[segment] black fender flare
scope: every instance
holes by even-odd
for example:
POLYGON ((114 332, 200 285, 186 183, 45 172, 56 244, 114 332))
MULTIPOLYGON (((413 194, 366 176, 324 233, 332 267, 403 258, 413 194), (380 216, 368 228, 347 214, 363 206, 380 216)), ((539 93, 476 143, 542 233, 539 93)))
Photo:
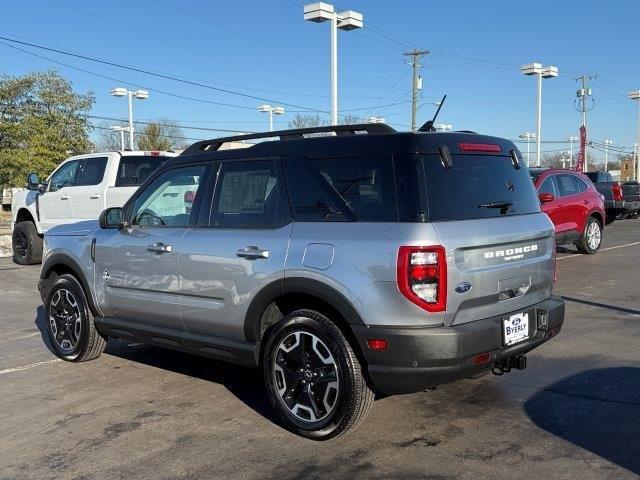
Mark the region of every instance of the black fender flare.
POLYGON ((272 302, 282 295, 289 294, 304 294, 312 296, 330 305, 345 319, 348 324, 365 325, 364 321, 348 299, 334 288, 320 281, 302 277, 288 277, 273 282, 265 286, 254 298, 250 304, 245 317, 244 330, 246 340, 255 343, 260 342, 260 325, 263 313, 272 302))
POLYGON ((50 255, 43 264, 40 274, 39 288, 43 302, 45 301, 46 293, 43 287, 46 280, 50 275, 56 266, 62 265, 73 272, 74 275, 81 284, 88 302, 91 310, 95 317, 98 315, 98 311, 92 295, 92 291, 89 286, 82 269, 78 263, 73 258, 61 253, 55 253, 57 254, 50 255))

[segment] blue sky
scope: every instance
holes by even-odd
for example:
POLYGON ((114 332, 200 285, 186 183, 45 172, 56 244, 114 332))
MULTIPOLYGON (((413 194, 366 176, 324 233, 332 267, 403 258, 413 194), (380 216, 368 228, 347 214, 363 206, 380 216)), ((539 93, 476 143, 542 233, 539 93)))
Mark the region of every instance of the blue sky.
MULTIPOLYGON (((338 33, 340 113, 384 116, 394 127, 406 130, 410 122, 410 70, 401 52, 414 47, 430 49, 423 71, 424 85, 420 124, 431 117, 434 106, 428 105, 446 93, 449 98, 438 119, 457 128, 514 138, 521 132, 535 130, 535 79, 520 75, 518 66, 535 60, 560 67, 560 78, 543 81, 543 140, 560 140, 577 133, 580 115, 574 110, 575 76, 583 73, 599 74, 592 87, 596 104, 589 116, 589 137, 595 140, 612 139, 616 145, 631 146, 636 140, 637 106, 625 96, 630 89, 640 89, 640 62, 631 54, 636 50, 640 2, 624 1, 489 1, 376 1, 350 0, 339 7, 364 13, 365 29, 338 33)), ((235 1, 157 0, 91 2, 75 0, 24 0, 4 3, 0 26, 2 35, 177 76, 211 86, 272 100, 274 104, 288 104, 329 111, 329 25, 302 21, 302 0, 235 1)), ((255 131, 267 128, 267 116, 254 110, 260 100, 181 83, 27 47, 20 47, 61 62, 123 81, 113 81, 82 72, 0 45, 0 71, 14 75, 55 66, 73 81, 76 90, 96 93, 95 115, 126 117, 126 101, 108 95, 113 86, 143 85, 151 89, 149 100, 135 102, 135 118, 141 120, 164 116, 180 121, 183 126, 255 131), (230 107, 187 100, 161 94, 156 89, 204 100, 237 105, 230 107)), ((295 112, 303 109, 285 105, 286 114, 275 125, 284 128, 295 112)), ((225 134, 187 129, 188 137, 209 138, 225 134)), ((564 146, 548 144, 542 150, 555 150, 564 146)))

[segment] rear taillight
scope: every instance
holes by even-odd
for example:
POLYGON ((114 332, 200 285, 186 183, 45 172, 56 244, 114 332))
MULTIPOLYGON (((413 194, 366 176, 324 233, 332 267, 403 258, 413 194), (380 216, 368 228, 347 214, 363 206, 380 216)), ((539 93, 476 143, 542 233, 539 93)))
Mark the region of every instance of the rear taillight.
POLYGON ((397 282, 399 290, 407 299, 429 312, 440 312, 446 309, 446 290, 447 286, 446 275, 447 271, 446 264, 446 250, 441 246, 418 247, 412 246, 401 246, 398 251, 397 270, 397 282))
POLYGON ((620 183, 614 183, 611 188, 613 196, 613 200, 616 201, 621 201, 623 198, 622 187, 620 183))

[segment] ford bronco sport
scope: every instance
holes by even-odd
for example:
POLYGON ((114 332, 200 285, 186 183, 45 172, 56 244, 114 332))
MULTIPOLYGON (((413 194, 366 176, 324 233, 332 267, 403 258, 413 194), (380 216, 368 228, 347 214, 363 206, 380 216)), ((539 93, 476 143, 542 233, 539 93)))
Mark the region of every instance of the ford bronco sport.
POLYGON ((497 374, 526 367, 526 354, 558 333, 564 320, 564 300, 552 295, 555 271, 554 226, 541 210, 536 193, 518 149, 508 140, 464 132, 427 132, 399 133, 386 125, 374 124, 292 130, 198 142, 154 172, 122 208, 107 208, 96 221, 55 227, 45 235, 45 252, 39 285, 46 310, 48 334, 57 355, 71 362, 98 358, 109 336, 127 338, 262 369, 267 394, 286 427, 308 438, 327 439, 348 431, 365 418, 376 396, 409 393, 493 370, 497 374), (268 140, 240 150, 219 150, 225 142, 263 138, 268 140), (189 204, 176 191, 192 192, 189 204))

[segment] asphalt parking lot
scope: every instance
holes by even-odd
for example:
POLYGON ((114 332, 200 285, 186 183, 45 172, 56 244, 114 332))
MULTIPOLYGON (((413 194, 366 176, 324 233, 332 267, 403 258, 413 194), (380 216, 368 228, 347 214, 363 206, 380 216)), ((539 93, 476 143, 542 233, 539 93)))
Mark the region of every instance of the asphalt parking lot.
POLYGON ((186 479, 213 478, 427 478, 432 479, 543 478, 620 479, 640 476, 640 302, 639 294, 640 220, 618 221, 605 230, 602 252, 592 256, 578 255, 572 247, 559 251, 557 292, 567 298, 567 316, 562 334, 528 355, 529 367, 525 371, 459 382, 427 392, 378 400, 365 424, 348 436, 324 443, 305 440, 285 431, 274 422, 256 372, 197 357, 120 340, 110 340, 106 353, 92 363, 72 364, 56 360, 43 341, 43 312, 36 286, 39 267, 21 267, 4 258, 0 263, 0 478, 21 479, 157 478, 186 479))

